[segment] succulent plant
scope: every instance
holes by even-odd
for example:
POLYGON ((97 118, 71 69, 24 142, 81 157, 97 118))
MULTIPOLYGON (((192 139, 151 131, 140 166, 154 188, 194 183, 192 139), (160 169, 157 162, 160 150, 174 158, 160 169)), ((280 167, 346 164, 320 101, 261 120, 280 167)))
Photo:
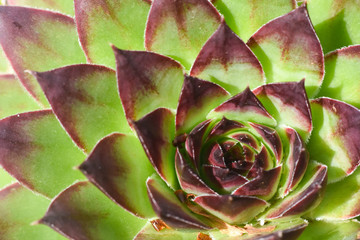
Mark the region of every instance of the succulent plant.
POLYGON ((304 3, 287 0, 268 1, 262 0, 74 0, 7 0, 0 5, 0 118, 0 188, 0 239, 8 240, 29 239, 73 239, 77 240, 122 239, 148 240, 153 239, 225 240, 240 239, 360 239, 360 168, 360 44, 360 2, 347 0, 310 0, 304 3))

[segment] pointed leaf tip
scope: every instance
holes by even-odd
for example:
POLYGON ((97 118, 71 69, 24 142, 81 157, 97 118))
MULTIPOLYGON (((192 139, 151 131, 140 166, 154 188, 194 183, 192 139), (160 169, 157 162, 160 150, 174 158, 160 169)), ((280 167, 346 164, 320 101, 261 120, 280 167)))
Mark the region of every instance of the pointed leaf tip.
POLYGON ((260 63, 256 57, 248 47, 227 25, 223 19, 222 22, 216 31, 204 45, 192 66, 190 74, 197 77, 211 81, 220 85, 234 95, 244 90, 248 86, 254 88, 263 84, 264 84, 264 73, 260 63))

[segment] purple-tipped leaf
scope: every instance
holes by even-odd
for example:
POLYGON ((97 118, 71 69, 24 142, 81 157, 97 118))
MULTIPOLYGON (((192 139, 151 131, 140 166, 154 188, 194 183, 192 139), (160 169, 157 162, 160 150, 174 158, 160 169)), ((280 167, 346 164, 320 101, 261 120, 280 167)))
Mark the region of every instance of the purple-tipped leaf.
POLYGON ((209 226, 192 213, 186 206, 182 204, 173 191, 169 188, 166 185, 161 179, 152 177, 148 179, 146 183, 150 200, 154 210, 157 215, 168 225, 176 229, 209 229, 209 226))
POLYGON ((171 187, 176 188, 177 184, 174 162, 175 156, 175 148, 172 144, 175 134, 175 121, 173 113, 169 110, 164 108, 158 108, 158 109, 150 113, 139 120, 133 123, 135 129, 142 145, 150 161, 158 173, 171 187))
POLYGON ((176 109, 183 81, 183 73, 181 65, 172 59, 152 52, 134 51, 126 51, 113 47, 116 59, 118 86, 121 100, 125 111, 126 117, 130 120, 138 120, 146 114, 160 107, 176 109))
POLYGON ((108 196, 124 208, 137 216, 150 218, 154 216, 148 197, 145 183, 146 179, 154 173, 153 167, 149 161, 140 143, 136 137, 117 133, 114 133, 101 140, 95 147, 86 160, 79 168, 87 177, 93 183, 108 196))
POLYGON ((234 95, 242 91, 247 87, 254 88, 263 84, 264 84, 264 73, 260 63, 256 57, 248 47, 227 25, 223 19, 221 24, 217 30, 205 44, 196 59, 191 69, 190 75, 211 81, 218 84, 234 95))
POLYGON ((104 66, 83 64, 68 66, 46 72, 34 72, 33 74, 37 79, 45 94, 55 114, 76 144, 88 153, 100 139, 113 132, 132 133, 127 123, 117 91, 116 77, 114 71, 104 66))
POLYGON ((276 125, 276 121, 266 110, 261 103, 251 91, 248 87, 244 91, 226 101, 209 113, 208 118, 221 118, 225 117, 229 119, 244 122, 248 121, 252 121, 273 126, 276 125))
POLYGON ((255 197, 240 196, 232 195, 203 195, 195 198, 194 201, 206 210, 215 216, 231 224, 242 224, 248 222, 265 209, 269 204, 265 201, 255 197))
POLYGON ((221 136, 222 135, 231 131, 238 130, 244 128, 245 128, 245 126, 239 122, 230 120, 224 117, 223 116, 222 120, 215 125, 209 134, 208 138, 221 136))
POLYGON ((201 80, 191 76, 185 75, 185 79, 179 100, 176 116, 176 129, 179 134, 184 132, 188 132, 198 124, 206 119, 206 115, 214 108, 216 107, 224 101, 230 96, 227 91, 218 85, 207 81, 201 80))
POLYGON ((324 74, 324 58, 321 46, 312 25, 307 12, 306 5, 297 8, 289 13, 271 21, 259 29, 249 40, 247 44, 259 59, 263 67, 266 77, 267 83, 278 82, 287 82, 298 81, 304 78, 306 79, 305 86, 307 92, 311 98, 317 91, 322 82, 324 74))
POLYGON ((312 130, 312 120, 310 106, 306 93, 304 83, 307 80, 303 80, 299 82, 276 83, 264 85, 254 90, 255 94, 269 112, 277 121, 279 125, 284 125, 289 126, 295 129, 303 136, 304 140, 308 138, 312 130))
POLYGON ((24 72, 26 70, 41 71, 45 71, 66 65, 85 62, 85 57, 79 45, 73 18, 54 12, 30 8, 7 6, 0 6, 0 43, 4 51, 21 82, 34 98, 44 105, 48 104, 36 80, 30 75, 24 72))
POLYGON ((182 189, 188 193, 195 194, 195 195, 208 194, 215 194, 215 192, 208 186, 204 182, 193 168, 191 167, 182 154, 178 148, 176 153, 175 160, 175 165, 178 178, 181 189, 182 189))

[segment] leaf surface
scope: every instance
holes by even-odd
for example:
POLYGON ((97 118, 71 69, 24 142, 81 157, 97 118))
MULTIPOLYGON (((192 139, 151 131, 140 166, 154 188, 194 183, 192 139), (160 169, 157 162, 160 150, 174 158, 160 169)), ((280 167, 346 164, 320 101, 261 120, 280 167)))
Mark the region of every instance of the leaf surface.
POLYGON ((37 8, 48 9, 58 11, 67 14, 71 16, 74 16, 74 5, 73 0, 60 0, 62 1, 46 0, 7 0, 7 5, 14 6, 24 6, 37 8))

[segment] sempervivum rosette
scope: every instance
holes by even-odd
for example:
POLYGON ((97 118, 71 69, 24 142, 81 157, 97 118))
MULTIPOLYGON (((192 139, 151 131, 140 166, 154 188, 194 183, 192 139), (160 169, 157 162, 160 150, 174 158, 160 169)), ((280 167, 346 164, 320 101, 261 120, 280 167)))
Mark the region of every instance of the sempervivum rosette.
POLYGON ((17 182, 0 189, 0 240, 38 239, 113 240, 124 239, 146 240, 157 239, 214 240, 263 239, 355 239, 359 237, 360 193, 360 103, 359 84, 360 46, 360 35, 359 23, 360 7, 353 1, 312 0, 301 5, 289 0, 265 1, 205 0, 76 0, 47 1, 9 0, 0 6, 0 42, 3 52, 10 64, 0 76, 0 163, 5 172, 0 172, 0 185, 11 182, 8 172, 17 182), (76 17, 75 18, 51 11, 13 5, 52 8, 76 17))

